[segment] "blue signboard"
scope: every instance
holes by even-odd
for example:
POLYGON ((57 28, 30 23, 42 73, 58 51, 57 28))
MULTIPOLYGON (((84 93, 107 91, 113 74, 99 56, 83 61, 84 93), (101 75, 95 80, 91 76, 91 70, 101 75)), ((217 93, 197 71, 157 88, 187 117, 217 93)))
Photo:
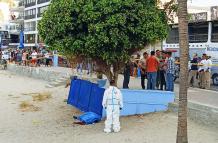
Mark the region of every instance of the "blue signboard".
POLYGON ((207 47, 207 51, 218 51, 218 47, 207 47))
POLYGON ((2 48, 2 36, 0 32, 0 48, 2 48))
POLYGON ((19 48, 24 48, 24 32, 22 30, 20 33, 20 43, 19 48))

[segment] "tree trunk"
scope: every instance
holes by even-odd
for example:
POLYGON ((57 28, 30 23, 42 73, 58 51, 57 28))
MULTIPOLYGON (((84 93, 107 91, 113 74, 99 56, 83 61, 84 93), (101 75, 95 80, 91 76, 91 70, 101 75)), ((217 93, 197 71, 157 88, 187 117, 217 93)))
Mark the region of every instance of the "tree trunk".
POLYGON ((112 80, 116 81, 115 82, 115 86, 117 86, 118 79, 119 71, 114 68, 113 69, 113 73, 109 70, 104 73, 109 81, 110 82, 112 80))
POLYGON ((178 0, 178 9, 179 29, 179 34, 180 54, 180 79, 179 98, 179 102, 178 119, 177 138, 177 143, 188 143, 187 128, 187 100, 188 80, 188 57, 189 53, 188 34, 188 21, 187 4, 187 0, 178 0))

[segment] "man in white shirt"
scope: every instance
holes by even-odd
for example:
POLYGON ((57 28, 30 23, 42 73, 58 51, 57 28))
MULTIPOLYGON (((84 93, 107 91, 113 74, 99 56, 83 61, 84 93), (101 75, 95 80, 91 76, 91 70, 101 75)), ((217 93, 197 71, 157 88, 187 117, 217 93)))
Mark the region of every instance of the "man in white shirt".
POLYGON ((35 66, 36 66, 37 59, 37 55, 38 55, 36 51, 34 50, 32 54, 31 53, 32 61, 32 65, 35 66))
POLYGON ((210 89, 210 84, 211 76, 211 72, 212 62, 209 56, 207 56, 206 59, 206 64, 205 77, 206 87, 204 88, 209 89, 210 89))
POLYGON ((203 89, 207 88, 206 87, 206 83, 205 72, 207 69, 207 63, 206 56, 207 58, 206 54, 203 54, 201 62, 199 63, 199 67, 200 66, 198 70, 199 74, 199 87, 203 89))

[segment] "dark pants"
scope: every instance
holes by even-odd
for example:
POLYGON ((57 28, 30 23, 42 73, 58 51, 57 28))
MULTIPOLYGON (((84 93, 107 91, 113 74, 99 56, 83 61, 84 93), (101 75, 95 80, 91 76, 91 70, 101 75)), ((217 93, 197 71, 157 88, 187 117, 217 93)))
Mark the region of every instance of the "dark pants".
POLYGON ((161 90, 165 89, 166 91, 166 84, 165 75, 165 71, 164 70, 160 70, 160 90, 161 90))
POLYGON ((159 89, 161 83, 160 79, 161 81, 160 76, 160 70, 157 71, 156 86, 156 89, 159 89))
POLYGON ((168 73, 166 75, 166 85, 167 91, 174 91, 174 74, 168 73))
POLYGON ((141 85, 142 89, 145 89, 145 84, 146 74, 142 74, 141 72, 141 85))
POLYGON ((129 86, 130 77, 130 73, 125 73, 124 71, 124 76, 123 87, 124 89, 128 89, 129 88, 128 84, 129 86))
POLYGON ((156 83, 157 73, 158 72, 148 72, 147 75, 147 80, 148 78, 147 85, 147 89, 154 90, 155 90, 156 83))

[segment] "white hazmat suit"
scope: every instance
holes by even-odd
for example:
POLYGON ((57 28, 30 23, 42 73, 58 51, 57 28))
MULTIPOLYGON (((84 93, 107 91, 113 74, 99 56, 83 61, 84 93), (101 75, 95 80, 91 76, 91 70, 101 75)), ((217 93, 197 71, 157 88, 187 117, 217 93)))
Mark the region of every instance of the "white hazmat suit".
POLYGON ((104 133, 105 132, 110 134, 112 127, 114 132, 119 132, 120 130, 120 120, 119 122, 120 111, 123 107, 123 101, 121 92, 118 88, 114 86, 110 86, 104 93, 103 101, 102 104, 105 109, 106 109, 106 117, 104 133))

